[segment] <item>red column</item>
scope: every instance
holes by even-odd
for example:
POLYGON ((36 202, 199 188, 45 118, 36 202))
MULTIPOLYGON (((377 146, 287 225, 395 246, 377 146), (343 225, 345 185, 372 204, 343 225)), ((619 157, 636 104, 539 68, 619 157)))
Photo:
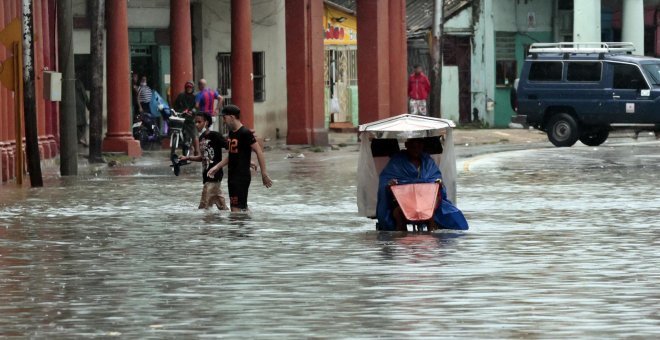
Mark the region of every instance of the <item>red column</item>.
MULTIPOLYGON (((56 17, 57 15, 56 10, 57 4, 56 0, 48 0, 48 8, 49 26, 48 31, 50 35, 50 45, 49 49, 51 65, 50 63, 50 69, 54 71, 58 71, 57 52, 57 38, 56 17)), ((51 102, 51 123, 53 127, 53 132, 54 138, 57 144, 57 149, 59 150, 60 133, 59 132, 59 106, 57 102, 51 102)))
POLYGON ((239 0, 231 0, 231 77, 232 103, 238 106, 241 110, 241 122, 249 128, 254 128, 254 99, 252 74, 253 70, 252 53, 252 35, 251 12, 251 1, 239 0))
POLYGON ((287 119, 288 127, 287 144, 305 144, 328 145, 328 133, 325 127, 324 114, 324 82, 323 69, 324 55, 323 38, 324 34, 322 24, 323 0, 290 0, 285 2, 285 10, 286 32, 297 32, 293 34, 286 34, 287 99, 287 119))
POLYGON ((106 55, 110 56, 107 60, 107 99, 107 133, 102 145, 102 150, 108 152, 117 152, 126 153, 132 157, 139 157, 142 153, 138 141, 133 139, 130 130, 130 123, 131 101, 129 88, 130 84, 129 50, 127 16, 127 0, 106 1, 106 22, 107 40, 106 55))
POLYGON ((389 1, 375 0, 357 0, 358 39, 357 60, 358 58, 359 120, 360 124, 386 118, 391 116, 390 103, 389 41, 389 1))
POLYGON ((190 0, 174 0, 170 2, 170 15, 171 55, 171 94, 174 99, 179 93, 184 91, 184 85, 186 81, 193 79, 191 19, 190 14, 190 0))
MULTIPOLYGON (((8 180, 8 174, 7 170, 8 164, 8 153, 6 141, 8 140, 8 128, 9 130, 7 115, 10 114, 8 102, 11 98, 10 93, 4 86, 0 84, 0 181, 4 182, 8 180)), ((8 5, 3 3, 0 7, 0 31, 5 28, 5 9, 8 5)), ((4 44, 0 44, 0 62, 4 62, 9 54, 6 52, 4 44)))
MULTIPOLYGON (((43 0, 41 13, 42 15, 42 24, 41 28, 43 39, 43 70, 53 71, 54 69, 51 58, 51 50, 53 49, 51 36, 51 32, 49 25, 50 18, 49 17, 49 0, 43 0)), ((46 135, 49 143, 50 153, 49 157, 55 157, 58 152, 58 144, 55 138, 55 130, 57 129, 52 120, 53 110, 52 102, 44 97, 44 111, 45 117, 46 135)))
MULTIPOLYGON (((7 173, 8 179, 14 178, 15 174, 15 140, 16 136, 15 131, 15 112, 14 114, 15 106, 13 92, 8 92, 9 99, 7 103, 9 110, 7 114, 7 135, 9 139, 8 142, 8 152, 7 173)), ((14 19, 20 17, 20 10, 18 4, 18 0, 12 0, 8 1, 3 1, 5 16, 5 23, 9 23, 14 19)), ((3 166, 4 168, 4 161, 3 166)))
POLYGON ((406 0, 389 0, 389 6, 390 52, 390 111, 392 116, 400 114, 407 113, 407 50, 406 27, 406 0))

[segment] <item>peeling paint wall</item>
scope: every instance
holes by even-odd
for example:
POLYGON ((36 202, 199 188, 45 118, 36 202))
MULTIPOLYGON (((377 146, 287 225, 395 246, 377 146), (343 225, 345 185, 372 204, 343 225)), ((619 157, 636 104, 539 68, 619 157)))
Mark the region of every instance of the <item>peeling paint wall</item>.
POLYGON ((551 41, 553 28, 552 15, 554 2, 546 0, 529 0, 525 1, 511 0, 480 0, 473 2, 471 17, 473 21, 471 82, 472 102, 472 109, 478 110, 480 120, 489 126, 506 127, 509 117, 514 114, 510 106, 509 99, 510 86, 496 86, 496 32, 516 32, 516 45, 515 56, 517 69, 520 70, 524 57, 523 45, 538 41, 551 41))
POLYGON ((459 123, 459 74, 457 66, 444 66, 442 73, 442 85, 441 94, 442 98, 441 107, 442 117, 448 119, 452 120, 459 123))
POLYGON ((492 126, 494 122, 494 110, 487 110, 489 100, 494 102, 495 76, 494 32, 493 15, 493 0, 481 0, 474 2, 473 9, 473 17, 476 19, 474 23, 474 29, 472 57, 472 80, 471 84, 472 98, 472 110, 477 109, 479 114, 479 119, 484 123, 492 126))

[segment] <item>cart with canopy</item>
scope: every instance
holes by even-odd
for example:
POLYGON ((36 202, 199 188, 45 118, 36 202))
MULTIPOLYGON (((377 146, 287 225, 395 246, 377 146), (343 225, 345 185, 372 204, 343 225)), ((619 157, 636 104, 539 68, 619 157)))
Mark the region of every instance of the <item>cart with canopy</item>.
MULTIPOLYGON (((447 214, 458 213, 461 220, 456 224, 450 223, 441 227, 452 229, 467 229, 467 224, 461 212, 452 205, 456 197, 456 164, 453 143, 452 128, 456 127, 452 120, 417 115, 403 114, 397 116, 365 124, 359 125, 360 151, 358 166, 357 202, 359 215, 371 218, 377 218, 377 209, 379 194, 379 177, 393 155, 398 154, 404 141, 410 139, 419 139, 423 141, 424 152, 428 154, 442 174, 441 189, 445 198, 442 202, 442 211, 447 214)), ((430 206, 433 215, 433 207, 440 207, 440 203, 435 201, 434 193, 438 193, 438 188, 426 183, 416 183, 405 188, 399 188, 393 191, 400 202, 406 216, 428 216, 430 206), (431 198, 424 199, 424 194, 431 198)), ((387 230, 377 224, 377 230, 387 230)), ((414 217, 408 219, 414 221, 414 217)))

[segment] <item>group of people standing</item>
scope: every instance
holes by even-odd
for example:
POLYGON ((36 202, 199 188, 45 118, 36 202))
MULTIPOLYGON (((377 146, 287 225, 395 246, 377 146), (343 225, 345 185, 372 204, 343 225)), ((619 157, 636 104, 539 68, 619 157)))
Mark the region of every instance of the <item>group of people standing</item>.
MULTIPOLYGON (((189 161, 201 162, 203 188, 198 209, 207 209, 215 206, 221 210, 230 210, 234 212, 248 212, 247 198, 253 170, 257 170, 257 165, 251 159, 252 151, 256 154, 263 184, 267 189, 273 185, 267 172, 263 151, 253 132, 241 123, 241 111, 237 105, 223 105, 223 97, 215 90, 208 88, 205 78, 197 82, 199 92, 195 93, 193 81, 187 81, 184 86, 184 91, 177 95, 172 104, 173 110, 185 114, 184 133, 193 137, 192 154, 179 156, 178 161, 185 163, 189 161), (221 187, 224 166, 228 166, 227 177, 229 200, 229 208, 226 203, 221 187), (226 139, 219 131, 219 115, 229 131, 226 139), (226 148, 228 156, 223 159, 221 150, 226 148)), ((141 113, 148 108, 152 93, 146 82, 146 75, 141 78, 140 83, 136 86, 136 76, 134 76, 134 95, 137 105, 137 110, 141 113)))

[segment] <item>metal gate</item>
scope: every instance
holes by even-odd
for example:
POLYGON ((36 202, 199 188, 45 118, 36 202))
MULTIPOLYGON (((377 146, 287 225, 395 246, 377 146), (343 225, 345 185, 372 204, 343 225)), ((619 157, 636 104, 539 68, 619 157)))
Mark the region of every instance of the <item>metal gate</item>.
POLYGON ((353 107, 351 91, 357 86, 357 49, 353 46, 326 46, 324 62, 324 73, 326 100, 326 110, 329 115, 328 120, 335 122, 343 122, 358 121, 353 115, 357 115, 357 111, 354 112, 353 107))

